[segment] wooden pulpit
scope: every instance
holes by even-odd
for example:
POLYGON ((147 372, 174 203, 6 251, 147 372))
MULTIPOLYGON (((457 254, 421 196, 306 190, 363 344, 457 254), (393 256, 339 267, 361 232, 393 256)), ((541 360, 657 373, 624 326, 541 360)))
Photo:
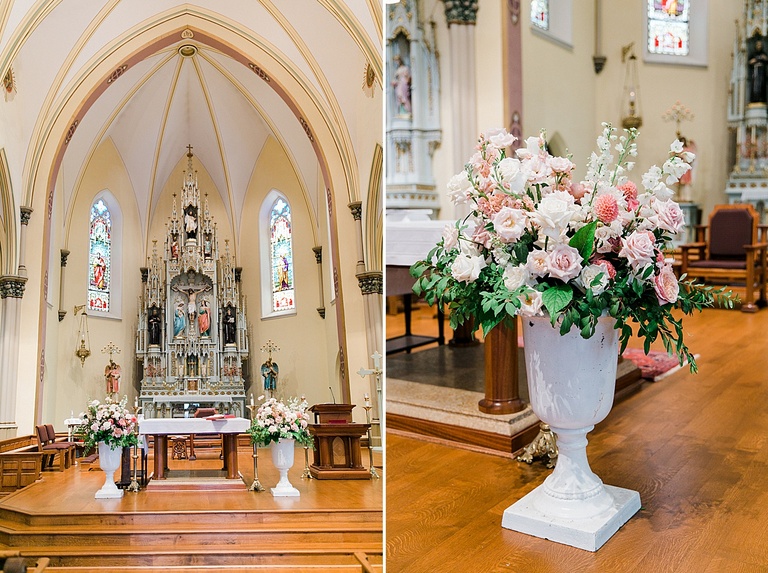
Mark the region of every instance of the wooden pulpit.
POLYGON ((309 409, 315 416, 315 423, 309 425, 309 430, 314 439, 314 462, 310 466, 310 474, 317 479, 371 479, 370 471, 362 465, 360 440, 371 425, 352 422, 352 414, 353 404, 324 404, 312 405, 309 409))

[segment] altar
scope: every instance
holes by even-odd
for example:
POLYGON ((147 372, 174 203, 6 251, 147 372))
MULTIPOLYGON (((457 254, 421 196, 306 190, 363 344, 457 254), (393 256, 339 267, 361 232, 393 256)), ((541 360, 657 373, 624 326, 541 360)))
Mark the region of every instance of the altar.
POLYGON ((160 244, 155 239, 147 266, 141 269, 142 285, 136 334, 136 355, 142 374, 138 401, 145 418, 182 418, 193 414, 193 410, 201 407, 214 408, 221 414, 245 415, 245 376, 249 354, 248 322, 245 300, 241 292, 241 269, 237 267, 226 240, 221 251, 217 227, 209 210, 207 195, 201 196, 190 147, 180 196, 174 195, 165 235, 160 244))
POLYGON ((251 422, 244 418, 221 418, 217 419, 199 418, 157 418, 145 419, 139 421, 139 435, 146 439, 150 437, 154 440, 154 472, 152 478, 158 480, 166 479, 168 440, 168 435, 217 434, 222 434, 224 467, 227 479, 237 479, 241 477, 238 470, 237 449, 237 435, 247 432, 251 422))

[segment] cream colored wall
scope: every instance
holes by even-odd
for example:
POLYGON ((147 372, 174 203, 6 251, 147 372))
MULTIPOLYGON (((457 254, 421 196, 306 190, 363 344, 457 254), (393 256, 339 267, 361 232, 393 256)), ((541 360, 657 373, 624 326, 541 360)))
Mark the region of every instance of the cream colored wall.
MULTIPOLYGON (((625 69, 621 61, 621 47, 634 41, 639 63, 639 76, 643 123, 638 144, 639 156, 632 177, 638 184, 646 169, 665 160, 668 147, 675 137, 675 124, 661 120, 664 112, 679 99, 695 113, 695 119, 680 126, 682 133, 696 142, 699 149, 692 198, 704 209, 704 218, 713 205, 725 202, 727 142, 726 106, 735 28, 733 22, 741 16, 741 2, 709 2, 708 41, 708 66, 702 67, 642 63, 643 25, 642 12, 643 2, 602 2, 602 51, 608 60, 601 74, 595 74, 592 61, 594 49, 594 1, 574 1, 572 50, 533 33, 527 18, 527 3, 521 3, 523 70, 523 129, 525 137, 535 135, 544 127, 550 138, 558 134, 574 157, 577 178, 584 175, 586 162, 604 120, 620 127, 620 108, 625 69)), ((500 0, 485 0, 478 9, 476 31, 476 62, 474 77, 477 87, 477 113, 478 131, 504 125, 502 71, 503 33, 501 23, 507 3, 500 0)), ((438 47, 441 55, 441 110, 443 121, 443 142, 434 157, 435 176, 442 201, 442 218, 450 217, 452 210, 444 192, 448 179, 462 167, 452 165, 452 127, 450 123, 450 43, 442 7, 438 6, 440 13, 436 14, 438 47)))
MULTIPOLYGON (((136 243, 142 227, 132 185, 121 159, 112 141, 108 139, 99 146, 88 166, 76 194, 72 216, 65 239, 61 210, 57 210, 53 238, 54 244, 50 267, 50 277, 58 277, 60 261, 58 253, 62 247, 70 250, 66 271, 62 307, 68 312, 62 322, 58 322, 56 303, 49 309, 46 346, 47 364, 44 389, 43 418, 60 430, 64 430, 63 420, 69 417, 71 411, 77 414, 84 409, 88 399, 103 399, 106 394, 104 369, 110 357, 101 351, 110 340, 123 351, 113 359, 122 366, 120 395, 127 395, 130 403, 136 394, 134 383, 137 373, 135 354, 135 331, 137 320, 137 301, 141 286, 139 268, 145 265, 144 250, 136 243), (85 304, 88 278, 88 233, 90 210, 94 197, 104 189, 109 190, 119 204, 122 221, 122 237, 113 237, 113 245, 117 240, 122 242, 121 268, 122 272, 121 299, 122 309, 120 318, 107 318, 94 311, 89 313, 88 320, 91 355, 82 366, 74 354, 79 323, 73 312, 73 306, 85 304)), ((52 281, 49 286, 55 293, 54 300, 58 300, 58 281, 52 281)))
POLYGON ((252 391, 256 397, 263 394, 263 382, 259 369, 267 356, 259 350, 270 339, 281 348, 273 357, 280 367, 278 393, 286 397, 305 395, 310 404, 329 400, 328 386, 332 385, 337 395, 340 391, 332 374, 332 362, 330 350, 336 348, 335 339, 334 318, 329 316, 324 322, 316 311, 318 304, 318 275, 313 250, 315 241, 308 204, 305 200, 297 178, 284 151, 276 140, 270 136, 258 158, 249 185, 243 208, 240 240, 243 289, 248 301, 251 350, 252 391), (296 315, 262 319, 261 298, 261 260, 259 241, 268 232, 259 224, 259 213, 265 197, 275 188, 287 197, 292 211, 296 315))

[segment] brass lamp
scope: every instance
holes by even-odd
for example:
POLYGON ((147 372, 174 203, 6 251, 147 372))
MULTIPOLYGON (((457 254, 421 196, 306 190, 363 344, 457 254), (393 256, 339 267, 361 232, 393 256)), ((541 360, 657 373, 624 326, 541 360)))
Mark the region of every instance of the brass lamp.
POLYGON ((622 47, 622 62, 626 64, 624 87, 622 102, 622 126, 627 129, 641 127, 642 121, 640 107, 639 82, 637 72, 637 59, 633 49, 634 43, 630 43, 629 45, 622 47))
POLYGON ((84 363, 87 357, 91 355, 87 318, 87 314, 85 311, 85 305, 76 305, 74 308, 74 316, 81 312, 75 355, 81 360, 81 367, 84 367, 84 363))

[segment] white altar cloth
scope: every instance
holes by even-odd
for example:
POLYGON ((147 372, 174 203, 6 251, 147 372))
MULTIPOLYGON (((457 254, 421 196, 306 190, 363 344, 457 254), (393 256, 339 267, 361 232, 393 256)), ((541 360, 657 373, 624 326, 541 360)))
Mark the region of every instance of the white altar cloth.
POLYGON ((202 434, 212 434, 245 433, 250 426, 250 421, 244 418, 224 418, 213 420, 208 420, 204 418, 147 418, 139 422, 139 435, 202 434))

